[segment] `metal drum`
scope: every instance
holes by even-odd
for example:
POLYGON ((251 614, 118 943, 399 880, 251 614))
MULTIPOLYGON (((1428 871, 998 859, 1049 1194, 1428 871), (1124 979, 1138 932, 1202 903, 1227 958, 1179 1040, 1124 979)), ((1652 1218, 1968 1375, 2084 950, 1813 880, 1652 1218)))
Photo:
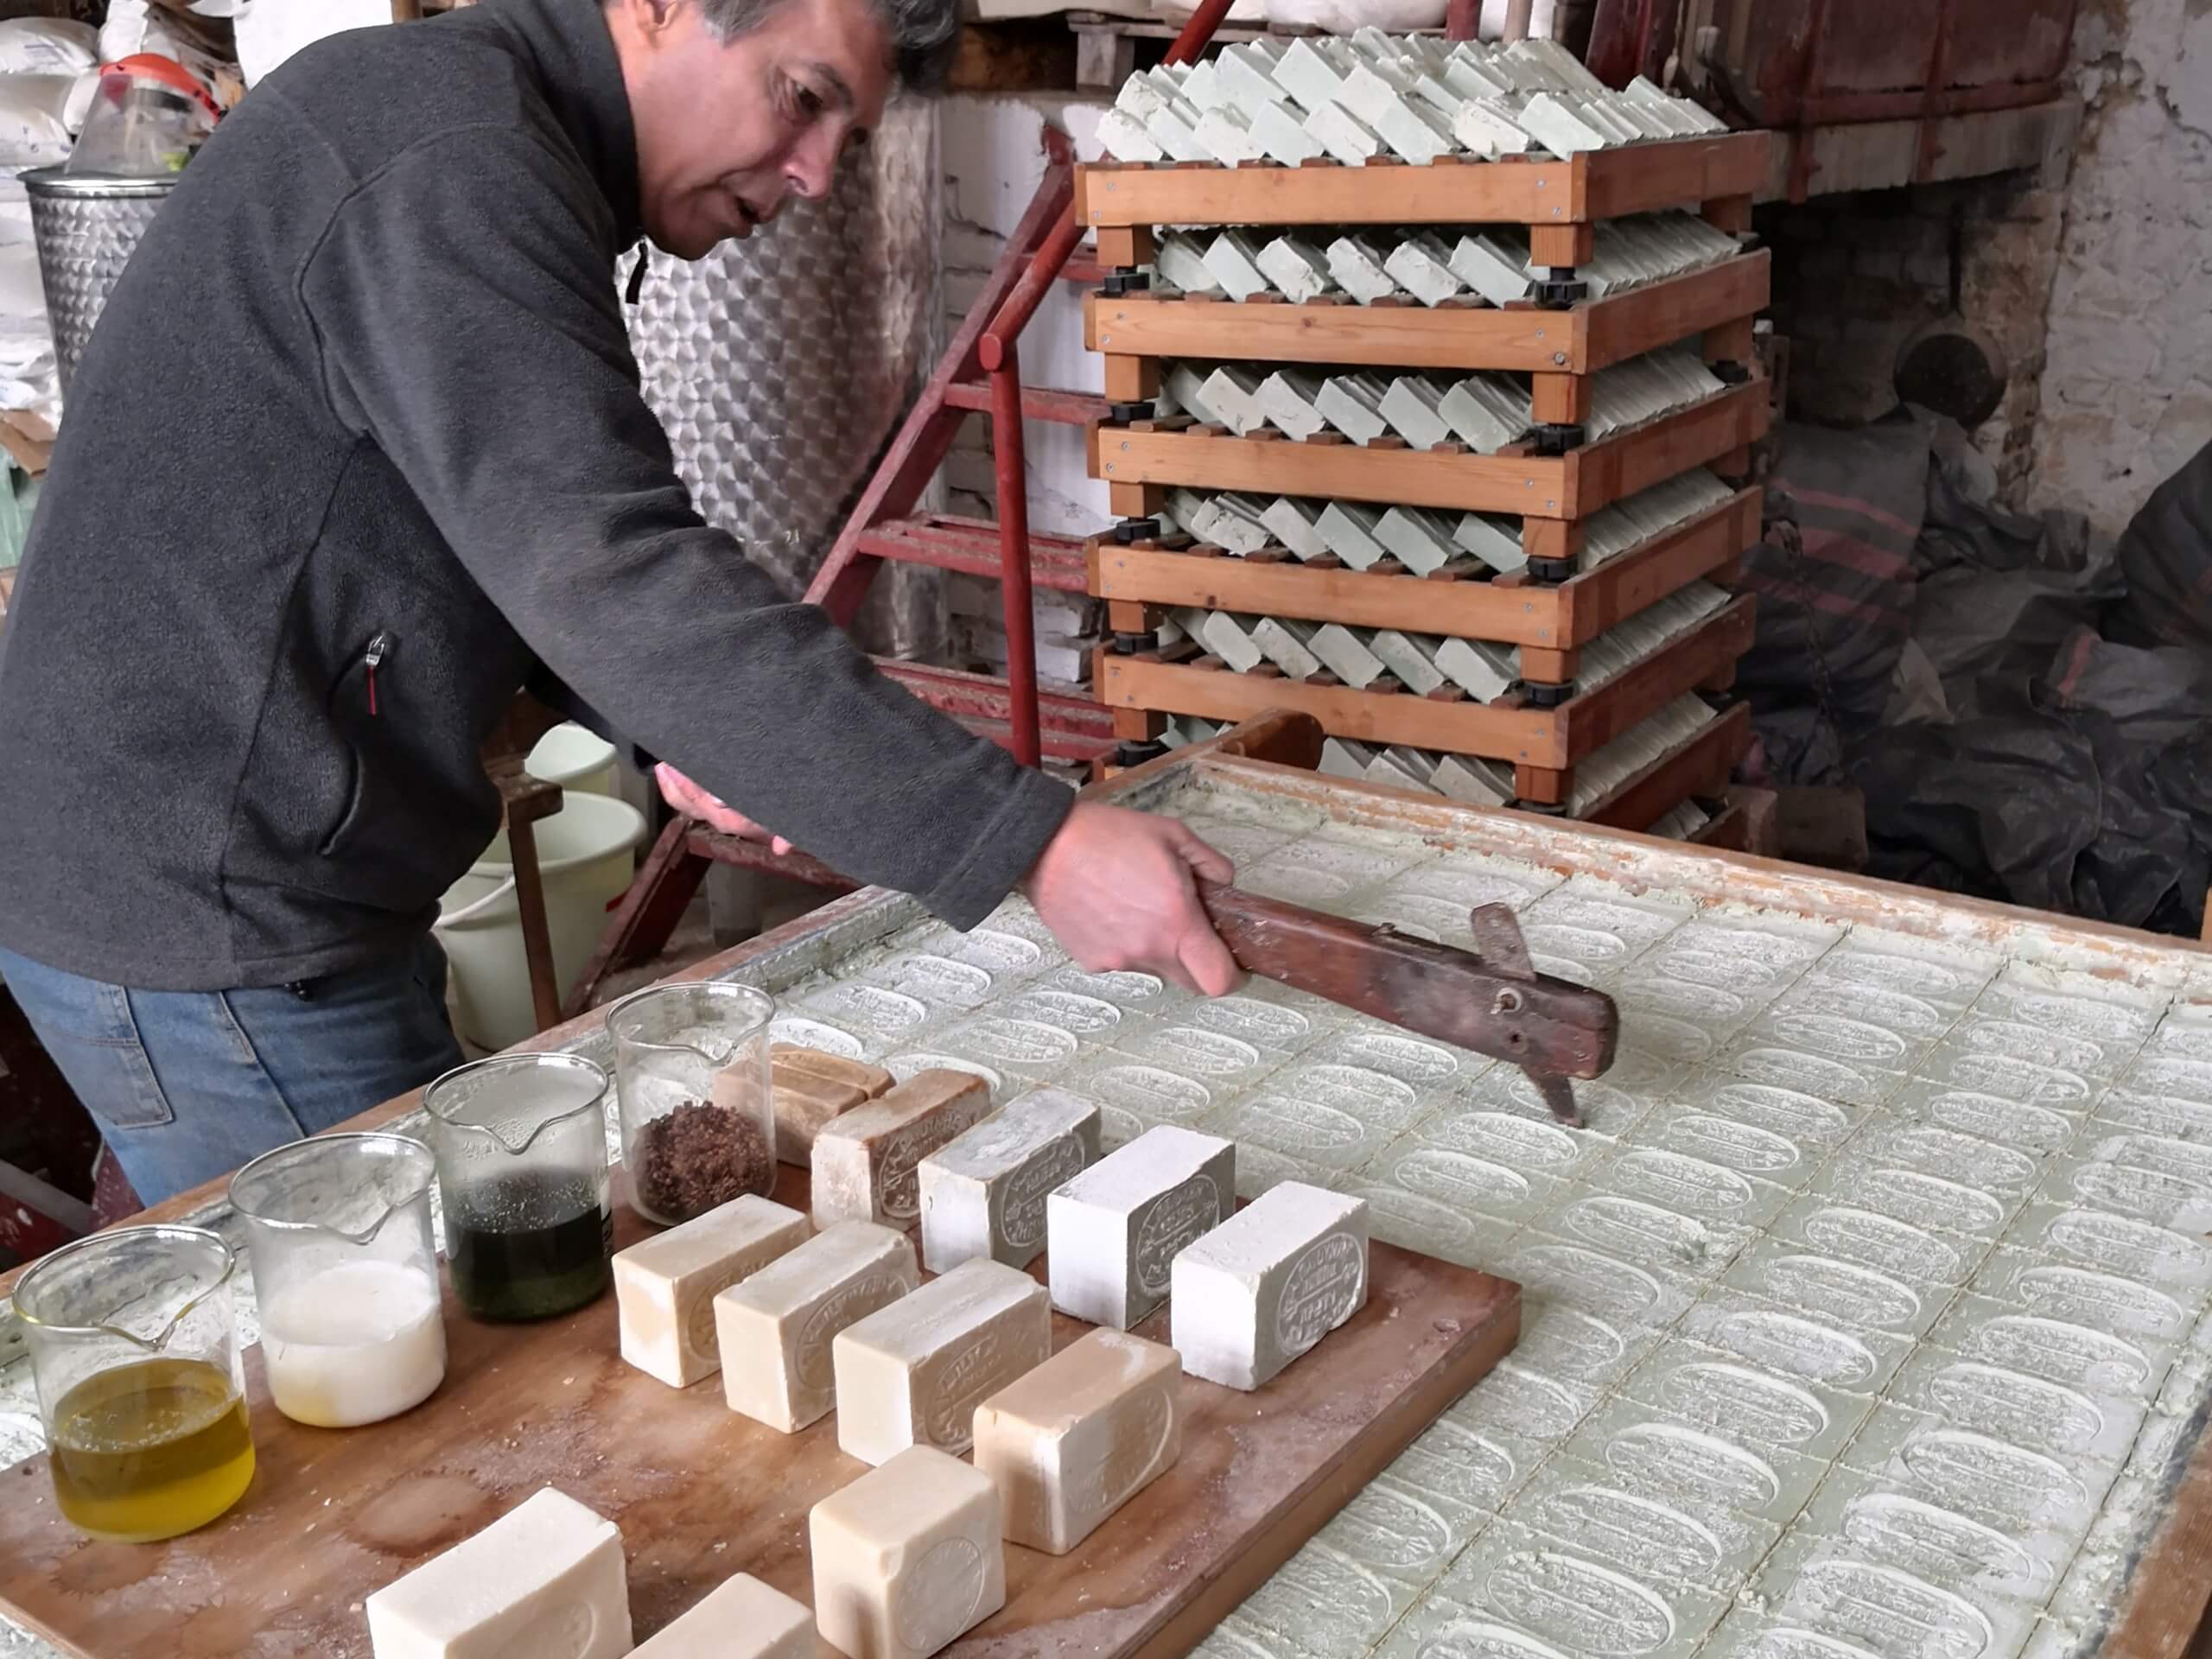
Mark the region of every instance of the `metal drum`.
POLYGON ((126 179, 70 175, 52 167, 23 173, 56 358, 60 388, 66 399, 74 371, 114 284, 154 217, 175 185, 175 176, 126 179))
MULTIPOLYGON (((745 542, 751 556, 796 598, 828 550, 880 451, 933 366, 943 334, 938 250, 941 174, 934 101, 908 97, 893 105, 868 143, 846 157, 833 190, 820 202, 791 201, 772 225, 689 264, 653 253, 629 325, 646 397, 669 434, 677 469, 703 516, 745 542)), ((924 572, 893 566, 879 577, 861 633, 874 647, 906 657, 928 653, 942 639, 933 585, 912 580, 924 572)))

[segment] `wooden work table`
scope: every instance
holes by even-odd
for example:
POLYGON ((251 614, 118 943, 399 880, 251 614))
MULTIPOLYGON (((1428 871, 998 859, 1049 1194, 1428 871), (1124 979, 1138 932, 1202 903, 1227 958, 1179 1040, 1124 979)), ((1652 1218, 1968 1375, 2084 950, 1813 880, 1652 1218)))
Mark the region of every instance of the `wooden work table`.
MULTIPOLYGON (((1445 1659, 1518 1630, 1557 1652, 1733 1656, 1783 1624, 1866 1646, 1901 1606, 1988 1653, 2180 1659, 2202 1622, 2212 1582, 2201 1569, 2212 1468, 2193 1443, 2211 1382, 2198 1322, 2212 1297, 2195 1203, 2212 1197, 2212 1163, 2186 1126, 2212 1120, 2212 955, 2191 944, 1314 776, 1262 756, 1305 757, 1311 733, 1266 720, 1121 776, 1109 797, 1184 817, 1237 860, 1245 887, 1446 937, 1478 899, 1515 903, 1540 965, 1603 985, 1624 1007, 1624 1054, 1610 1080, 1584 1090, 1588 1132, 1558 1131, 1515 1077, 1262 986, 1214 1005, 1065 967, 1024 907, 953 936, 904 899, 864 891, 691 971, 746 979, 775 993, 801 1038, 829 1030, 897 1065, 923 1054, 992 1067, 1010 1088, 1048 1080, 1099 1098, 1118 1130, 1179 1120, 1235 1136, 1258 1179, 1296 1173, 1368 1197, 1378 1234, 1522 1283, 1521 1346, 1232 1613, 1215 1652, 1445 1659), (2107 1333, 2080 1343, 2111 1360, 2069 1395, 2028 1385, 2071 1350, 2019 1345, 2055 1322, 2107 1333), (868 1027, 860 1009, 897 1012, 902 997, 925 1014, 906 1031, 868 1027), (1099 1026, 1058 1051, 1036 1029, 1080 1014, 1099 1026), (1942 1538, 1982 1541, 1980 1568, 1926 1552, 1942 1538), (1879 1497, 1916 1503, 1917 1530, 1885 1530, 1879 1497), (1906 1033, 1902 1052, 1844 1052, 1876 1029, 1906 1033), (988 993, 957 1009, 929 1001, 981 976, 988 993), (2094 1412, 2035 1414, 2079 1395, 2094 1412), (2045 1482, 2006 1484, 2004 1470, 2044 1470, 2045 1482)), ((604 1050, 590 1018, 545 1033, 542 1046, 604 1050)), ((155 1213, 200 1216, 220 1200, 210 1186, 155 1213)), ((651 1581, 652 1543, 632 1537, 632 1588, 651 1581)), ((404 1126, 420 1103, 409 1096, 362 1120, 404 1126)))

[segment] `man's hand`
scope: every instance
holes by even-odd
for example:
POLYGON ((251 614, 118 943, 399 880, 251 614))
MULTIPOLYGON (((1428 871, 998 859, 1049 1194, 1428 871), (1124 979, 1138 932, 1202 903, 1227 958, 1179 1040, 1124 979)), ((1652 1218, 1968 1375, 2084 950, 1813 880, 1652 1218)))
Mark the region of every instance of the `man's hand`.
POLYGON ((1207 995, 1223 995, 1240 983, 1240 969, 1215 931, 1197 894, 1194 876, 1226 883, 1235 877, 1232 863, 1174 819, 1090 803, 1077 804, 1022 885, 1026 894, 1059 942, 1086 971, 1135 970, 1160 975, 1188 989, 1207 995))
POLYGON ((676 810, 698 819, 717 830, 753 842, 767 842, 779 856, 792 852, 792 843, 739 813, 664 762, 655 766, 655 779, 665 800, 676 810))

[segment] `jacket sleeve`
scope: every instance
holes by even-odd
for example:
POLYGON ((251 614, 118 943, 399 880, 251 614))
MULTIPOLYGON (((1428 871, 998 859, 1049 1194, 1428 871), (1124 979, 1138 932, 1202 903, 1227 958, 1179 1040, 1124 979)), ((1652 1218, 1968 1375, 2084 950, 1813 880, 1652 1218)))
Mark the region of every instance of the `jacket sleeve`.
POLYGON ((882 677, 818 607, 788 601, 728 535, 702 521, 675 472, 666 437, 644 401, 606 257, 606 204, 574 162, 529 132, 489 126, 418 144, 349 194, 301 273, 300 297, 319 340, 326 390, 338 416, 392 460, 467 570, 552 673, 614 727, 735 807, 855 879, 909 891, 955 926, 972 926, 1024 876, 1067 813, 1071 794, 882 677))

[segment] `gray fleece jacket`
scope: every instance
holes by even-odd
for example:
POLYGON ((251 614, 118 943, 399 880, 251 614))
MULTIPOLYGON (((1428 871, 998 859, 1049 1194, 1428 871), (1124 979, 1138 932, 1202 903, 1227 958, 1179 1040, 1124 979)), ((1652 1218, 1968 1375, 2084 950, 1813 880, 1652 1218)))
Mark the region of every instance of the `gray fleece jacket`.
POLYGON ((885 680, 817 609, 788 601, 694 510, 640 391, 612 271, 639 232, 639 178, 624 81, 597 0, 490 0, 434 22, 343 36, 308 48, 256 88, 193 162, 124 274, 78 373, 0 649, 0 944, 53 967, 140 988, 188 990, 287 983, 359 965, 420 932, 499 822, 477 752, 519 685, 549 672, 620 732, 848 874, 912 892, 957 925, 979 921, 1026 872, 1068 810, 1069 793, 885 680))

